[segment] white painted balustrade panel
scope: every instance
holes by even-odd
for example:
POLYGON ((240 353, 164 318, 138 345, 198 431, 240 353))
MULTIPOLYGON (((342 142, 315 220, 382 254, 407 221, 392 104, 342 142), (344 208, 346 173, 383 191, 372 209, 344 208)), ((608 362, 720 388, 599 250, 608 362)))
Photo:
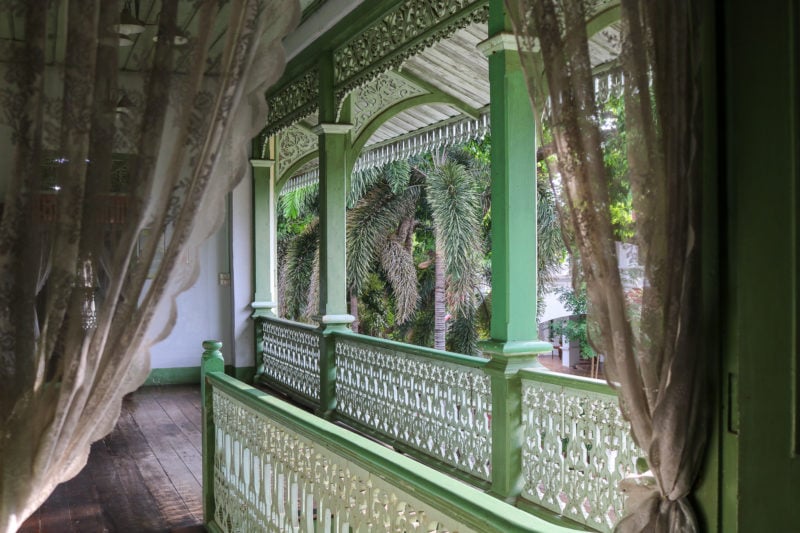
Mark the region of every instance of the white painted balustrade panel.
POLYGON ((337 380, 337 412, 393 441, 399 442, 424 454, 483 480, 491 480, 491 392, 490 379, 481 369, 402 351, 389 345, 383 347, 349 338, 336 337, 337 380))
POLYGON ((415 531, 426 532, 471 531, 456 519, 450 517, 379 477, 337 454, 329 447, 311 440, 265 414, 249 408, 215 387, 213 391, 213 419, 215 427, 214 486, 215 509, 214 522, 225 532, 362 532, 415 531))
POLYGON ((264 374, 267 379, 319 402, 320 380, 319 360, 320 356, 320 334, 311 328, 300 325, 293 325, 271 320, 262 320, 262 355, 264 367, 264 374))
POLYGON ((622 479, 636 472, 637 461, 645 457, 644 453, 632 440, 629 424, 622 416, 616 395, 523 379, 523 422, 525 430, 522 464, 524 483, 523 498, 601 531, 611 531, 622 516, 624 497, 618 486, 622 479))

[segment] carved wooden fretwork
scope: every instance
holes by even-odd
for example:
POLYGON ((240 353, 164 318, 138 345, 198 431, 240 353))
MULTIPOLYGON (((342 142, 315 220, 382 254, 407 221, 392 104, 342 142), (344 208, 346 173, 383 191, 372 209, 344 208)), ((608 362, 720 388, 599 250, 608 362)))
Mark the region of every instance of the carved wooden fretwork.
POLYGON ((371 532, 396 531, 443 533, 475 531, 452 516, 452 507, 421 500, 408 491, 407 485, 372 473, 363 464, 357 464, 323 442, 317 442, 298 432, 291 423, 271 416, 268 411, 255 410, 215 388, 213 392, 214 453, 213 460, 213 518, 218 530, 228 533, 240 532, 335 531, 371 532))
POLYGON ((337 410, 342 417, 358 423, 391 442, 398 442, 427 456, 452 466, 479 479, 491 480, 491 397, 490 378, 480 369, 438 360, 351 339, 337 339, 335 347, 337 360, 337 410))
POLYGON ((285 86, 267 99, 270 113, 265 135, 271 136, 313 113, 318 108, 319 94, 319 73, 315 67, 285 86))
POLYGON ((302 126, 296 124, 289 127, 278 134, 278 145, 277 174, 279 178, 296 162, 306 155, 317 151, 318 147, 318 136, 302 126))
POLYGON ((299 324, 295 325, 265 320, 262 324, 262 350, 261 355, 264 368, 264 379, 269 383, 278 385, 314 401, 319 401, 320 379, 319 361, 320 355, 320 336, 314 329, 299 324))
POLYGON ((632 440, 629 423, 624 419, 616 396, 523 379, 523 417, 524 435, 522 466, 524 483, 523 498, 600 531, 611 531, 623 514, 624 495, 619 486, 620 481, 636 473, 645 463, 645 454, 632 440))
POLYGON ((387 70, 401 66, 404 61, 438 41, 445 39, 460 29, 476 22, 486 22, 488 18, 488 2, 484 0, 406 0, 396 6, 373 24, 339 47, 334 52, 334 74, 337 101, 341 102, 350 91, 368 82, 387 70))
POLYGON ((363 130, 372 118, 393 105, 404 100, 420 95, 427 94, 427 91, 420 88, 393 72, 389 71, 353 91, 352 95, 353 107, 353 129, 355 138, 363 130))
MULTIPOLYGON (((388 70, 401 66, 406 59, 472 23, 488 21, 488 0, 404 0, 372 24, 334 50, 334 71, 337 109, 348 93, 366 84, 388 70)), ((318 109, 319 91, 319 72, 315 67, 286 84, 269 97, 270 118, 264 133, 268 136, 274 135, 318 109)))

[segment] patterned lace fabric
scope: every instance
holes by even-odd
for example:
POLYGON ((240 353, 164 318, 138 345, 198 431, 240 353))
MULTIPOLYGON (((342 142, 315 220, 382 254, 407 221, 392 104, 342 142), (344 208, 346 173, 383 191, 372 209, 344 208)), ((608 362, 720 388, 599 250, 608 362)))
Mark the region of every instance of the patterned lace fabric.
POLYGON ((281 0, 181 0, 176 2, 71 0, 40 2, 1 0, 0 9, 13 19, 13 35, 0 44, 0 123, 5 194, 0 231, 0 509, 0 531, 12 531, 45 500, 55 486, 75 475, 84 466, 91 443, 109 433, 119 415, 122 396, 141 385, 149 370, 148 346, 168 333, 175 321, 175 299, 197 276, 196 248, 217 228, 224 214, 224 196, 247 172, 247 152, 251 139, 266 122, 265 91, 281 74, 285 62, 281 40, 298 22, 298 3, 281 0), (139 17, 141 23, 121 25, 121 12, 139 17))
POLYGON ((698 475, 705 445, 709 399, 703 395, 704 373, 700 337, 700 195, 702 164, 702 120, 700 16, 695 2, 622 0, 617 8, 602 0, 506 0, 512 18, 534 108, 543 109, 549 100, 548 128, 555 144, 556 189, 562 192, 562 208, 569 236, 580 259, 589 303, 589 337, 596 351, 604 355, 609 383, 618 389, 622 411, 630 422, 634 440, 646 453, 650 469, 645 476, 632 476, 621 483, 627 494, 625 516, 616 526, 618 531, 695 531, 699 527, 687 497, 698 475), (610 196, 613 185, 604 157, 604 117, 599 113, 587 29, 616 8, 619 14, 620 54, 612 61, 621 69, 624 82, 627 178, 632 199, 636 243, 643 272, 640 292, 635 302, 626 294, 611 216, 610 196))

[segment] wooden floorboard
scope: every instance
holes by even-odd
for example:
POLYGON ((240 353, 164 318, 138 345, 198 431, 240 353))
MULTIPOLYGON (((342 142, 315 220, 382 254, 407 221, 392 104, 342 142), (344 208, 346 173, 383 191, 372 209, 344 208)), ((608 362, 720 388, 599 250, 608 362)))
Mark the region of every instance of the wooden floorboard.
POLYGON ((199 386, 161 386, 143 388, 125 398, 120 419, 112 433, 93 445, 87 466, 73 479, 58 486, 52 495, 23 525, 19 531, 23 533, 166 532, 194 533, 202 531, 202 471, 199 386))

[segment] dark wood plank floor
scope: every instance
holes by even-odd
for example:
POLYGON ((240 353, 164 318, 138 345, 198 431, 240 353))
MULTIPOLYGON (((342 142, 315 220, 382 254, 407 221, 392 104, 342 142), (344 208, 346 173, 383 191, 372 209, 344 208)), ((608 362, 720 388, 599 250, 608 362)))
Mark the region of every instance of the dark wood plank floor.
POLYGON ((112 434, 93 445, 87 466, 77 477, 59 486, 43 506, 23 524, 20 533, 169 532, 191 533, 204 531, 202 524, 201 418, 199 386, 160 386, 143 388, 125 398, 120 419, 112 434))

